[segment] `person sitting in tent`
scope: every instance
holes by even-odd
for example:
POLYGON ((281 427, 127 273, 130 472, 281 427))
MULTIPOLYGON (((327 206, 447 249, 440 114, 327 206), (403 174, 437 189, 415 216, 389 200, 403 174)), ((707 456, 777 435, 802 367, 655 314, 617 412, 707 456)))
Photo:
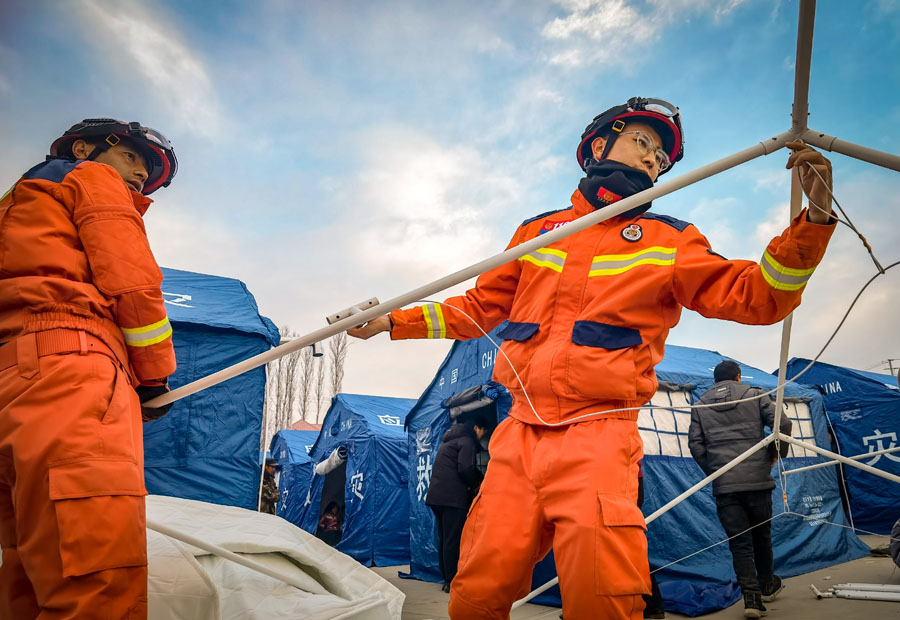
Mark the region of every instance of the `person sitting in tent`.
POLYGON ((343 519, 340 508, 337 503, 332 501, 327 506, 323 512, 317 525, 316 536, 334 548, 341 539, 343 519))
MULTIPOLYGON (((823 256, 836 222, 830 215, 831 164, 825 157, 801 142, 791 142, 787 168, 794 168, 814 208, 802 211, 781 235, 770 242, 759 262, 722 258, 692 224, 650 211, 648 202, 483 273, 465 295, 381 316, 347 333, 364 339, 388 330, 392 339, 427 338, 476 339, 508 318, 509 323, 498 335, 504 339, 494 370, 494 380, 508 387, 515 400, 507 418, 496 427, 491 440, 491 462, 463 532, 459 571, 452 584, 449 608, 451 618, 508 618, 512 603, 527 592, 534 565, 553 548, 566 618, 639 619, 645 606, 640 595, 651 593, 644 518, 637 506, 637 471, 643 448, 636 422, 640 408, 649 402, 658 387, 654 368, 663 358, 666 338, 685 306, 706 316, 753 324, 770 324, 783 319, 799 304, 803 288, 823 256)), ((650 187, 684 155, 680 113, 675 106, 661 100, 636 97, 597 116, 586 128, 577 147, 577 161, 586 174, 573 194, 570 207, 529 218, 518 227, 509 249, 650 187)))
MULTIPOLYGON (((776 487, 770 471, 778 455, 773 442, 768 453, 758 452, 712 482, 719 519, 727 535, 735 572, 742 591, 746 618, 758 618, 767 614, 764 602, 772 602, 783 587, 781 578, 774 574, 774 568, 770 522, 772 515, 772 490, 776 487)), ((706 475, 711 475, 764 438, 764 426, 774 427, 775 406, 768 396, 742 402, 733 402, 760 395, 764 391, 742 383, 740 366, 735 361, 725 360, 714 368, 715 384, 701 396, 699 403, 715 405, 692 410, 689 431, 689 448, 693 457, 706 475)), ((779 426, 782 433, 790 435, 792 421, 783 414, 779 426)), ((789 449, 788 443, 780 443, 780 456, 785 458, 789 449)))
POLYGON ((479 443, 486 433, 487 423, 479 416, 470 421, 452 425, 444 434, 434 462, 425 503, 434 513, 439 538, 438 547, 439 568, 443 579, 443 591, 449 592, 451 583, 457 572, 460 548, 460 540, 471 500, 482 479, 482 473, 477 469, 476 454, 480 448, 479 443))
POLYGON ((74 617, 147 618, 148 567, 141 421, 162 417, 170 407, 146 408, 140 403, 167 392, 167 378, 177 369, 171 330, 161 291, 162 275, 148 244, 143 218, 151 202, 147 195, 170 184, 178 166, 173 149, 162 134, 139 123, 103 118, 80 121, 52 143, 47 160, 29 169, 0 199, 0 457, 0 618, 74 617))
POLYGON ((265 469, 260 501, 260 512, 276 515, 277 509, 277 504, 280 499, 280 495, 275 477, 275 473, 278 463, 277 459, 271 458, 267 458, 265 462, 265 469))

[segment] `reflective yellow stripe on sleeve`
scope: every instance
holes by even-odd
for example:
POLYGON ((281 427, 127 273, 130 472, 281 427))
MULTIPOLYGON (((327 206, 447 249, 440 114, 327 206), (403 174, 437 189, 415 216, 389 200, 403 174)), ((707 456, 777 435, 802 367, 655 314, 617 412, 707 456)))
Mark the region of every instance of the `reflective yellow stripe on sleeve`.
POLYGON ((438 338, 446 338, 446 324, 442 312, 441 305, 430 303, 422 306, 423 314, 427 328, 427 338, 431 339, 438 338))
POLYGON ((807 269, 795 269, 784 266, 779 263, 766 251, 760 261, 761 273, 768 284, 777 290, 791 291, 795 291, 803 288, 815 270, 815 267, 807 269))
POLYGON ((162 341, 171 336, 172 330, 170 323, 167 317, 160 321, 146 326, 135 328, 120 328, 123 333, 125 340, 127 346, 136 347, 144 347, 153 345, 162 341))

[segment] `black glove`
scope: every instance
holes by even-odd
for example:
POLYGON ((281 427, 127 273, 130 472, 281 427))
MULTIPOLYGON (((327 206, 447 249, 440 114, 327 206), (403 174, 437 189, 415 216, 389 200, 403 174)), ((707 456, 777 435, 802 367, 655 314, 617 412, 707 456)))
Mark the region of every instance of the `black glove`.
MULTIPOLYGON (((163 379, 144 382, 135 388, 141 403, 151 400, 168 392, 167 379, 163 379)), ((141 406, 142 421, 145 422, 156 420, 161 418, 167 414, 171 408, 173 403, 171 403, 155 408, 141 406)))

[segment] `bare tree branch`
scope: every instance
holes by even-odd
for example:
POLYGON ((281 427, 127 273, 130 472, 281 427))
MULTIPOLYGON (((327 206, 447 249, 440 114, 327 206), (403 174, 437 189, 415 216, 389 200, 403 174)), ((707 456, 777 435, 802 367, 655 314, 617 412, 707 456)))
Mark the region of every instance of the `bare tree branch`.
POLYGON ((330 366, 331 394, 336 395, 341 392, 344 375, 344 366, 349 347, 348 338, 346 332, 342 332, 330 338, 328 350, 330 366))

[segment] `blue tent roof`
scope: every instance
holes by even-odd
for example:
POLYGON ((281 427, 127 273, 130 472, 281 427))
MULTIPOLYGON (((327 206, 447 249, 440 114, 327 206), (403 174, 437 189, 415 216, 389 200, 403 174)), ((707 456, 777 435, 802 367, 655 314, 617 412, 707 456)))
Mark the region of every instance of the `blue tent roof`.
MULTIPOLYGON (((406 437, 404 422, 415 401, 411 399, 345 394, 335 396, 323 422, 321 432, 310 453, 313 464, 328 458, 332 451, 341 446, 348 450, 344 491, 345 513, 342 537, 336 548, 363 563, 382 566, 404 564, 409 561, 409 524, 407 494, 406 437)), ((326 476, 315 475, 312 481, 304 507, 295 523, 313 534, 316 530, 322 508, 322 495, 326 476)))
MULTIPOLYGON (((435 526, 430 512, 424 505, 433 460, 442 435, 451 423, 440 403, 449 396, 471 386, 489 383, 496 354, 493 345, 485 338, 454 343, 446 359, 408 417, 409 443, 411 544, 410 577, 439 582, 435 526)), ((639 424, 647 452, 643 464, 645 487, 644 514, 650 514, 704 477, 687 450, 688 409, 677 416, 669 410, 644 410, 639 424), (662 445, 677 446, 678 452, 664 452, 662 445), (649 441, 659 446, 653 455, 649 441)), ((721 545, 657 573, 668 609, 695 616, 731 605, 739 597, 727 545, 721 545)), ((777 570, 786 577, 864 556, 868 549, 846 530, 818 523, 814 527, 797 517, 783 516, 773 522, 777 570)), ((717 517, 710 486, 649 525, 648 535, 651 565, 660 567, 726 538, 717 517)), ((713 382, 713 368, 726 358, 717 352, 667 345, 665 358, 657 367, 658 378, 674 391, 657 395, 653 404, 668 406, 689 404, 681 394, 694 402, 713 382)), ((829 521, 845 522, 833 471, 821 469, 792 475, 786 479, 791 510, 802 513, 817 511, 829 521)), ((803 423, 802 436, 827 447, 827 426, 824 420, 821 394, 808 386, 790 385, 785 390, 788 401, 810 408, 811 421, 803 423)), ((741 363, 743 381, 769 390, 777 386, 777 379, 762 370, 741 363)), ((541 585, 554 576, 552 557, 536 566, 532 586, 541 585)), ((787 460, 795 467, 822 461, 821 457, 804 456, 787 460)), ((557 588, 537 599, 545 603, 560 602, 557 588)), ((505 403, 497 409, 503 419, 510 404, 505 403)), ((774 507, 775 515, 784 511, 779 500, 774 507)), ((772 497, 781 498, 780 482, 772 497)))
MULTIPOLYGON (((835 435, 838 451, 847 457, 900 446, 900 395, 895 377, 851 369, 817 361, 800 379, 806 382, 816 384, 824 396, 825 407, 835 435)), ((854 525, 864 530, 882 534, 890 534, 892 526, 900 517, 900 485, 848 466, 844 466, 843 471, 849 490, 851 508, 854 525)), ((862 460, 861 462, 900 476, 900 453, 893 453, 862 460)), ((788 364, 788 376, 794 376, 809 364, 809 360, 794 358, 788 364)))
POLYGON ((166 268, 162 268, 164 279, 162 288, 168 316, 171 322, 227 329, 260 336, 274 346, 279 342, 278 329, 273 322, 259 313, 254 297, 241 280, 166 268))
MULTIPOLYGON (((261 367, 176 402, 168 415, 157 421, 144 424, 145 473, 148 490, 154 493, 255 509, 260 473, 258 457, 266 371, 261 367)), ((173 339, 178 367, 169 382, 170 388, 176 388, 265 351, 279 342, 278 330, 273 323, 259 314, 255 300, 239 280, 163 268, 163 292, 168 314, 173 326, 173 339)))

